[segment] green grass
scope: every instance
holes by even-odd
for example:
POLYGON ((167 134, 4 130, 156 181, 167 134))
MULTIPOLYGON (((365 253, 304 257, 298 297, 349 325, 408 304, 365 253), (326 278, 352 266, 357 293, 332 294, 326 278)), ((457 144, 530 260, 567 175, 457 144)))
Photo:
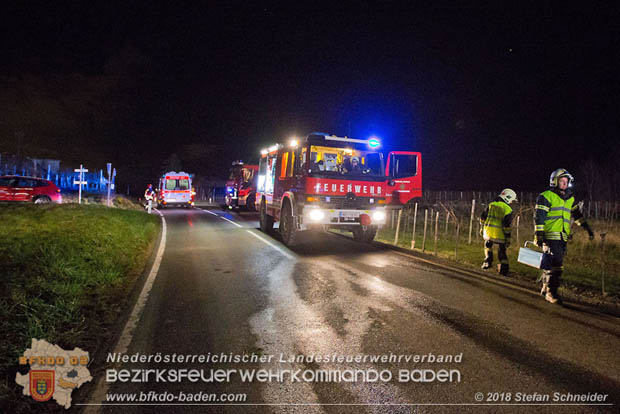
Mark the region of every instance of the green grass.
POLYGON ((0 400, 23 400, 14 382, 18 358, 30 344, 31 338, 44 339, 65 349, 81 348, 93 355, 101 344, 113 334, 111 327, 119 316, 121 309, 145 264, 159 231, 159 218, 140 211, 91 205, 41 205, 0 206, 0 328, 0 369, 3 373, 3 381, 0 385, 0 400))
MULTIPOLYGON (((602 291, 602 273, 604 268, 605 276, 605 288, 606 294, 616 297, 620 297, 620 244, 618 240, 616 226, 611 226, 607 223, 589 220, 596 233, 602 229, 609 231, 605 241, 602 245, 599 237, 591 243, 587 237, 587 233, 581 229, 575 229, 573 240, 569 242, 567 255, 564 261, 563 283, 577 291, 586 294, 595 293, 599 295, 602 291)), ((444 226, 440 224, 438 233, 437 256, 455 261, 467 267, 479 268, 484 258, 482 238, 477 233, 476 225, 472 234, 472 243, 468 245, 468 225, 460 231, 458 248, 455 256, 455 229, 450 225, 446 236, 444 226)), ((514 236, 513 243, 508 250, 508 254, 511 271, 517 273, 519 277, 535 280, 539 277, 541 271, 517 262, 518 250, 520 246, 515 245, 516 241, 514 236)), ((379 231, 376 240, 390 244, 394 243, 395 231, 387 226, 379 231)), ((411 248, 412 233, 410 226, 407 232, 401 232, 398 243, 400 247, 411 248)), ((427 235, 425 253, 434 255, 434 236, 433 229, 428 228, 427 235)), ((419 224, 416 230, 415 250, 421 252, 423 243, 423 230, 419 224)), ((520 238, 521 243, 525 242, 524 235, 531 236, 529 232, 525 235, 522 228, 520 238)), ((497 252, 495 248, 494 253, 495 258, 494 265, 498 263, 497 252)))

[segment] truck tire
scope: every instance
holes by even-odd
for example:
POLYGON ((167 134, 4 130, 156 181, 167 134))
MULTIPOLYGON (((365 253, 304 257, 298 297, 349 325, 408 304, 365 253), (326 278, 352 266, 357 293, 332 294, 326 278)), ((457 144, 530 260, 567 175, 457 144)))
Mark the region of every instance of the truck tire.
POLYGON ((256 211, 255 200, 255 195, 256 194, 252 193, 247 197, 246 201, 245 210, 248 211, 253 212, 251 211, 256 211))
POLYGON ((373 242, 377 232, 377 227, 373 227, 375 226, 365 229, 367 230, 364 233, 364 240, 362 240, 366 243, 371 243, 373 242))
POLYGON ((354 240, 359 242, 370 243, 373 241, 376 235, 377 229, 376 227, 369 227, 364 231, 361 226, 356 228, 352 231, 354 240))
POLYGON ((273 222, 273 217, 268 215, 267 213, 265 200, 261 200, 260 213, 260 229, 265 233, 269 233, 273 228, 274 220, 273 222))
POLYGON ((283 207, 280 219, 280 231, 283 242, 287 246, 291 247, 296 245, 297 241, 298 231, 295 225, 294 219, 291 208, 290 203, 286 202, 283 207))

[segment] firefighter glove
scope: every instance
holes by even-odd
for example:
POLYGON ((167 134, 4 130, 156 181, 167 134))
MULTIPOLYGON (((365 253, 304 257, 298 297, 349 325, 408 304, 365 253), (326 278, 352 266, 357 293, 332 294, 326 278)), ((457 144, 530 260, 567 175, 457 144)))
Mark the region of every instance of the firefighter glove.
POLYGON ((585 223, 582 224, 582 227, 588 232, 589 238, 590 241, 594 240, 594 234, 589 225, 586 221, 585 223))
POLYGON ((541 248, 544 242, 544 232, 542 231, 537 231, 535 234, 535 243, 541 248))

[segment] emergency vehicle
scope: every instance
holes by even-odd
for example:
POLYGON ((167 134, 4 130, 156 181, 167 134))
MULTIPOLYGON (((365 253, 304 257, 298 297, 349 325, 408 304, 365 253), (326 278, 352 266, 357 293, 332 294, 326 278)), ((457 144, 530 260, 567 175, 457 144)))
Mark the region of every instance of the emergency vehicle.
POLYGON ((234 161, 232 165, 228 179, 226 183, 226 189, 225 196, 223 201, 222 208, 226 208, 230 209, 237 208, 242 208, 253 211, 255 207, 256 188, 258 165, 254 165, 244 164, 243 161, 234 161))
POLYGON ((291 246, 298 241, 299 232, 307 230, 322 230, 334 228, 352 232, 355 240, 369 242, 373 240, 379 226, 385 224, 387 208, 400 208, 411 199, 422 196, 421 152, 391 151, 385 164, 379 139, 373 138, 366 140, 335 136, 322 133, 312 133, 302 141, 293 138, 287 146, 278 144, 262 151, 259 165, 256 201, 260 216, 260 229, 266 233, 273 228, 274 222, 279 222, 279 228, 284 244, 291 246))
POLYGON ((157 199, 157 208, 173 206, 188 208, 186 207, 192 207, 194 204, 195 193, 192 187, 192 179, 191 175, 185 172, 178 172, 172 171, 164 174, 160 177, 159 181, 157 199))

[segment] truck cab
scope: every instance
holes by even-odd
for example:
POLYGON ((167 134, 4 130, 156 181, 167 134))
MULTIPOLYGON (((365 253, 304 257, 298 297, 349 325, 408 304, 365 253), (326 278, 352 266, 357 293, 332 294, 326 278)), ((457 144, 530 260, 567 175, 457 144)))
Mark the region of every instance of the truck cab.
POLYGON ((256 185, 257 179, 258 165, 243 164, 243 161, 234 161, 230 170, 228 179, 226 182, 226 189, 225 196, 223 200, 222 208, 229 209, 244 209, 252 211, 255 209, 256 185))
POLYGON ((385 223, 387 208, 399 208, 413 198, 421 196, 421 153, 400 151, 388 153, 387 164, 380 149, 380 140, 373 138, 364 140, 319 133, 312 133, 302 140, 293 139, 286 145, 278 144, 262 151, 259 163, 256 202, 260 217, 260 228, 266 232, 271 230, 275 222, 279 222, 279 229, 284 243, 289 246, 297 243, 299 233, 308 230, 323 230, 334 228, 352 232, 355 240, 369 242, 373 240, 379 227, 385 223))

